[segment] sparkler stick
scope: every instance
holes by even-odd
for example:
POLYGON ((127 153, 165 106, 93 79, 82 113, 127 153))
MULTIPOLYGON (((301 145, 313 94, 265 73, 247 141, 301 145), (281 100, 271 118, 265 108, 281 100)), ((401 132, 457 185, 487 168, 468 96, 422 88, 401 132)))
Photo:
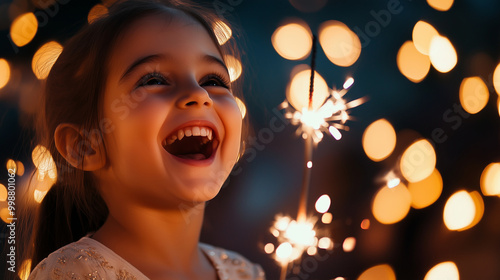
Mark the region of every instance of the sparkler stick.
MULTIPOLYGON (((305 139, 305 145, 304 156, 305 162, 303 168, 303 177, 298 210, 297 219, 298 222, 305 222, 307 217, 307 200, 309 187, 310 183, 312 162, 313 144, 312 134, 313 132, 311 128, 309 128, 304 132, 306 137, 305 139)), ((315 70, 316 50, 316 42, 317 40, 315 35, 313 35, 312 44, 311 72, 310 80, 309 95, 309 102, 308 107, 311 112, 313 110, 312 106, 314 89, 314 74, 315 70)))

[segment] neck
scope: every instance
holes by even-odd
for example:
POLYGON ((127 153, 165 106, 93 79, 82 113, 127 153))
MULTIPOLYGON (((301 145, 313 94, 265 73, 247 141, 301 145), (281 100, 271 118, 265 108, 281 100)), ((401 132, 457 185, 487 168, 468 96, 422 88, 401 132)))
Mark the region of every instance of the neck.
POLYGON ((145 208, 141 206, 119 205, 110 208, 110 213, 104 225, 92 237, 105 245, 152 279, 154 275, 162 275, 176 273, 187 273, 206 264, 206 260, 198 248, 199 237, 203 220, 204 204, 186 206, 181 209, 170 210, 145 208), (159 267, 164 271, 158 271, 159 267))

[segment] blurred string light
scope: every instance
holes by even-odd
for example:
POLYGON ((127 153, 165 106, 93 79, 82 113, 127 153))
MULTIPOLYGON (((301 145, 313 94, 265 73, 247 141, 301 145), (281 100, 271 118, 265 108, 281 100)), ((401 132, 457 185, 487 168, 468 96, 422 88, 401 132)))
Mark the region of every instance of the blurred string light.
POLYGON ((426 178, 434 171, 436 164, 436 154, 434 149, 432 145, 428 140, 424 139, 420 139, 410 145, 403 153, 401 157, 400 163, 400 167, 402 175, 410 182, 417 182, 422 180, 426 178))
POLYGON ((491 163, 487 166, 486 166, 481 175, 480 180, 480 187, 483 195, 488 196, 496 196, 500 195, 500 163, 491 163))
POLYGON ((390 265, 386 264, 381 264, 372 267, 364 271, 357 279, 358 280, 396 280, 396 276, 394 271, 392 267, 390 265))
POLYGON ((21 176, 23 176, 25 171, 24 164, 20 161, 16 161, 16 175, 21 176))
POLYGON ((231 83, 238 79, 241 75, 242 71, 242 66, 240 61, 235 57, 231 55, 224 55, 224 62, 226 63, 229 73, 231 83))
POLYGON ((344 241, 342 245, 344 252, 350 252, 354 250, 356 245, 356 238, 354 237, 347 237, 344 241))
POLYGON ((241 113, 242 117, 242 119, 246 116, 246 112, 247 110, 245 105, 243 101, 237 97, 235 97, 236 102, 241 113))
POLYGON ((495 91, 500 95, 500 62, 496 67, 493 74, 493 83, 495 91))
POLYGON ((331 62, 339 66, 347 67, 355 63, 359 57, 361 52, 361 43, 359 37, 345 24, 339 21, 330 20, 323 23, 319 29, 319 41, 326 55, 331 62))
POLYGON ((59 43, 54 41, 50 41, 39 48, 34 55, 32 61, 32 70, 36 77, 40 80, 46 79, 53 65, 56 61, 63 49, 63 48, 59 43))
POLYGON ((6 163, 6 169, 7 169, 9 173, 16 173, 17 169, 17 165, 15 161, 12 159, 8 159, 6 163), (13 172, 10 171, 12 170, 13 172))
POLYGON ((385 186, 379 189, 373 200, 372 207, 372 212, 374 216, 380 223, 385 224, 391 224, 396 223, 400 221, 405 218, 409 211, 411 207, 411 194, 403 183, 401 183, 395 187, 391 188, 385 186))
POLYGON ((4 186, 6 185, 0 184, 0 201, 6 201, 7 199, 8 191, 7 193, 7 188, 4 186))
POLYGON ((6 86, 10 79, 11 73, 10 66, 6 59, 2 59, 4 58, 0 59, 0 89, 1 89, 6 86))
POLYGON ((372 160, 377 162, 383 160, 389 156, 393 151, 396 145, 396 133, 390 122, 384 119, 379 119, 368 126, 365 130, 363 134, 362 141, 362 145, 365 152, 368 157, 372 160))
POLYGON ((447 262, 443 262, 436 265, 429 270, 426 275, 425 274, 424 280, 458 280, 460 279, 459 274, 458 268, 454 262, 448 261, 447 262))
POLYGON ((219 45, 223 45, 230 39, 232 35, 232 31, 230 27, 224 22, 220 20, 217 20, 212 27, 217 38, 219 45))
POLYGON ((411 81, 417 83, 423 80, 428 74, 431 64, 438 72, 446 73, 452 70, 457 63, 457 54, 455 48, 448 38, 441 36, 433 26, 427 22, 420 20, 414 26, 412 33, 412 37, 413 41, 406 41, 401 47, 397 55, 397 64, 401 73, 411 81))
POLYGON ((420 181, 416 182, 408 182, 408 189, 411 195, 411 206, 416 209, 421 209, 431 205, 439 198, 442 192, 443 188, 443 181, 441 176, 438 170, 434 168, 434 171, 426 178, 420 181))
POLYGON ((273 46, 278 54, 284 58, 290 60, 301 60, 306 58, 309 54, 311 50, 312 40, 312 33, 308 25, 304 22, 295 18, 292 22, 281 26, 276 29, 271 38, 273 46))
POLYGON ((433 8, 439 11, 448 11, 452 6, 454 2, 454 0, 427 0, 427 3, 433 8))
POLYGON ((360 229, 367 230, 370 228, 370 220, 368 219, 363 219, 360 226, 362 228, 360 229))
POLYGON ((462 190, 454 193, 446 202, 443 213, 443 219, 446 226, 449 230, 453 230, 462 231, 473 227, 480 221, 484 212, 484 203, 481 196, 477 191, 469 192, 462 190))
POLYGON ((481 111, 487 104, 489 97, 489 91, 487 86, 481 78, 476 76, 477 77, 472 77, 464 78, 460 86, 459 92, 459 96, 460 102, 464 110, 471 114, 475 114, 481 111))
POLYGON ((34 13, 30 12, 31 13, 26 13, 22 14, 15 18, 11 25, 10 32, 10 37, 12 41, 16 46, 21 47, 27 44, 33 39, 37 32, 38 28, 38 22, 34 13))
POLYGON ((108 14, 108 8, 105 6, 101 4, 97 4, 93 6, 89 12, 87 17, 88 23, 92 23, 96 20, 108 14))

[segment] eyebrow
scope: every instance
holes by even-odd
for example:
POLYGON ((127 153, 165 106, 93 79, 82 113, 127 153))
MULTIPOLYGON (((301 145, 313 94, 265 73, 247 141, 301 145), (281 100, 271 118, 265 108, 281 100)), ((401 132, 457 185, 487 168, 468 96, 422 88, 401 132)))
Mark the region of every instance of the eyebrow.
MULTIPOLYGON (((171 55, 153 54, 152 55, 148 55, 144 57, 139 58, 132 63, 126 70, 121 77, 119 81, 121 82, 136 69, 140 66, 147 63, 154 62, 163 59, 171 60, 171 55)), ((214 64, 214 63, 220 65, 229 75, 229 71, 227 67, 224 62, 220 59, 214 56, 210 55, 204 55, 200 60, 207 63, 214 64)))

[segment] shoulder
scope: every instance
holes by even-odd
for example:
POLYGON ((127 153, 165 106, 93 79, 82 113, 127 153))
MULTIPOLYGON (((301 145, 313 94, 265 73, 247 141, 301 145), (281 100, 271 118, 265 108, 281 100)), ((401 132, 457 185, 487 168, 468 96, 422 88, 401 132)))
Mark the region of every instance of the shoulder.
MULTIPOLYGON (((29 276, 28 280, 61 279, 69 279, 74 280, 93 279, 97 280, 106 279, 113 279, 118 277, 116 268, 108 261, 107 256, 103 254, 102 250, 87 238, 83 238, 78 241, 69 244, 52 253, 38 264, 29 276)), ((119 279, 136 279, 134 276, 126 277, 119 279)))
POLYGON ((203 243, 199 243, 202 249, 208 256, 216 268, 221 279, 240 279, 265 280, 265 275, 260 265, 253 263, 241 255, 235 252, 203 243))

